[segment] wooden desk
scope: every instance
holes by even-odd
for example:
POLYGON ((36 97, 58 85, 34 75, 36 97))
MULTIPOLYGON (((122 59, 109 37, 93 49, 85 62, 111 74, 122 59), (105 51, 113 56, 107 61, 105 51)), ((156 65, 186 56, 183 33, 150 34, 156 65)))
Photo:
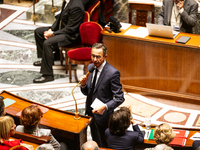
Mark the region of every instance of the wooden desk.
POLYGON ((63 141, 72 146, 73 149, 80 149, 81 145, 85 142, 87 141, 87 126, 91 123, 92 117, 81 115, 80 114, 81 118, 80 120, 75 120, 74 117, 74 113, 66 112, 68 111, 63 111, 42 105, 25 99, 10 93, 6 91, 3 91, 0 95, 4 97, 4 99, 8 98, 16 101, 15 103, 7 107, 6 108, 6 113, 14 117, 16 124, 19 124, 19 119, 15 115, 22 110, 28 106, 35 103, 36 104, 40 105, 49 109, 43 116, 41 120, 40 125, 45 128, 49 128, 54 136, 58 141, 63 141))
POLYGON ((181 33, 174 39, 167 39, 163 38, 146 36, 145 38, 136 37, 124 35, 125 32, 129 29, 137 29, 138 26, 131 25, 127 30, 124 30, 120 33, 110 33, 104 30, 102 31, 103 37, 103 43, 106 45, 108 53, 107 61, 121 72, 121 80, 124 89, 125 87, 128 93, 135 90, 135 88, 142 89, 144 88, 159 91, 171 92, 171 93, 187 95, 194 96, 199 101, 200 91, 200 47, 199 49, 200 41, 200 36, 193 34, 181 33), (188 42, 189 43, 183 44, 175 43, 175 40, 181 35, 192 37, 188 42))

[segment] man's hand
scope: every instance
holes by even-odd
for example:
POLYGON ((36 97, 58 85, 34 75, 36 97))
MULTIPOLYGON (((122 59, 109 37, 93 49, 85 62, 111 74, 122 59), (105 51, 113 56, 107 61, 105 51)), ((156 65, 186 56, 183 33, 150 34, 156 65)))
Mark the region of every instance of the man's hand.
POLYGON ((106 109, 106 104, 105 104, 103 105, 102 105, 98 107, 97 107, 91 111, 93 112, 91 113, 101 114, 105 113, 104 112, 107 108, 106 109))
POLYGON ((135 122, 133 118, 130 120, 130 121, 132 125, 136 123, 135 122))
POLYGON ((180 0, 177 4, 176 4, 179 10, 183 8, 184 3, 185 2, 180 0))
POLYGON ((51 30, 53 29, 49 29, 49 30, 44 32, 44 36, 46 40, 47 39, 51 37, 53 37, 53 33, 55 33, 51 30))
POLYGON ((82 86, 85 86, 88 79, 88 76, 84 75, 79 79, 79 83, 80 82, 82 86))

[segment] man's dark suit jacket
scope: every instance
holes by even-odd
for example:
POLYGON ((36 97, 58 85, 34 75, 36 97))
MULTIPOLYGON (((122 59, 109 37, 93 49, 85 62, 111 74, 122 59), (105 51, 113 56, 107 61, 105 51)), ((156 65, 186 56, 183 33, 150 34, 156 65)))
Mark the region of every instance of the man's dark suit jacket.
POLYGON ((66 3, 67 2, 63 1, 61 13, 56 17, 56 20, 51 27, 51 28, 54 32, 54 36, 60 35, 58 41, 58 45, 59 47, 67 45, 72 44, 76 41, 80 39, 79 27, 80 25, 84 20, 85 14, 85 10, 83 5, 81 1, 79 0, 70 0, 65 9, 64 8, 64 7, 66 3), (61 29, 59 29, 60 19, 61 21, 61 29))
POLYGON ((196 150, 200 145, 200 140, 195 140, 192 145, 192 150, 196 150))
MULTIPOLYGON (((119 71, 112 66, 108 63, 106 61, 106 63, 99 77, 93 92, 92 102, 96 98, 97 98, 107 105, 107 109, 108 110, 104 111, 103 115, 98 114, 94 114, 95 121, 96 121, 98 125, 103 126, 108 126, 108 121, 111 114, 116 107, 123 103, 124 99, 124 94, 122 90, 122 86, 120 82, 120 75, 119 71)), ((82 88, 81 89, 81 90, 84 95, 87 95, 87 100, 85 101, 89 101, 88 96, 89 98, 88 94, 90 93, 92 77, 93 74, 90 74, 88 78, 88 80, 86 84, 86 87, 82 88)), ((91 64, 88 66, 88 70, 93 66, 95 65, 91 64)), ((86 107, 86 111, 87 113, 89 107, 87 105, 86 107)))
MULTIPOLYGON (((198 3, 193 0, 185 0, 184 3, 184 7, 183 5, 184 11, 179 15, 181 16, 180 25, 180 31, 183 32, 192 33, 192 28, 196 25, 197 21, 198 13, 198 3)), ((161 9, 160 14, 158 16, 158 24, 161 24, 170 26, 172 24, 170 23, 171 19, 172 9, 174 4, 174 0, 163 0, 163 5, 161 9)))
POLYGON ((108 148, 116 149, 121 150, 132 150, 136 149, 134 147, 138 144, 143 143, 144 139, 143 135, 138 126, 139 125, 134 125, 132 126, 134 131, 131 131, 127 130, 125 134, 121 136, 112 135, 109 130, 110 129, 106 129, 105 133, 107 142, 108 144, 108 148))
POLYGON ((86 11, 94 4, 99 0, 82 0, 82 2, 86 11))

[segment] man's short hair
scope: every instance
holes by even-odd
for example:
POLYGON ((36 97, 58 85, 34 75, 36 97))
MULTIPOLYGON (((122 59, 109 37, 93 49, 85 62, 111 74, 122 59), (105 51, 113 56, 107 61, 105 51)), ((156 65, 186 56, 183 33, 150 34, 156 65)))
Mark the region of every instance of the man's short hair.
POLYGON ((100 49, 100 47, 103 51, 103 55, 104 57, 107 53, 107 50, 106 46, 102 43, 95 43, 94 45, 93 43, 92 49, 95 48, 96 49, 100 49))

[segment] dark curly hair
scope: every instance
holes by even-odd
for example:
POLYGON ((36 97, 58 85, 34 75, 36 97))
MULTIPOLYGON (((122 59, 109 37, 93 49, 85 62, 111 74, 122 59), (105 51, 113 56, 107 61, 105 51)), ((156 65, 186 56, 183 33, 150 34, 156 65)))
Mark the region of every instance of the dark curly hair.
POLYGON ((43 114, 40 108, 36 105, 31 105, 23 109, 21 114, 20 123, 27 129, 31 129, 35 128, 38 124, 43 114))
POLYGON ((130 110, 128 108, 124 107, 123 107, 118 110, 114 112, 113 113, 110 117, 108 127, 110 131, 111 134, 114 135, 120 136, 124 135, 127 129, 130 125, 130 110))

